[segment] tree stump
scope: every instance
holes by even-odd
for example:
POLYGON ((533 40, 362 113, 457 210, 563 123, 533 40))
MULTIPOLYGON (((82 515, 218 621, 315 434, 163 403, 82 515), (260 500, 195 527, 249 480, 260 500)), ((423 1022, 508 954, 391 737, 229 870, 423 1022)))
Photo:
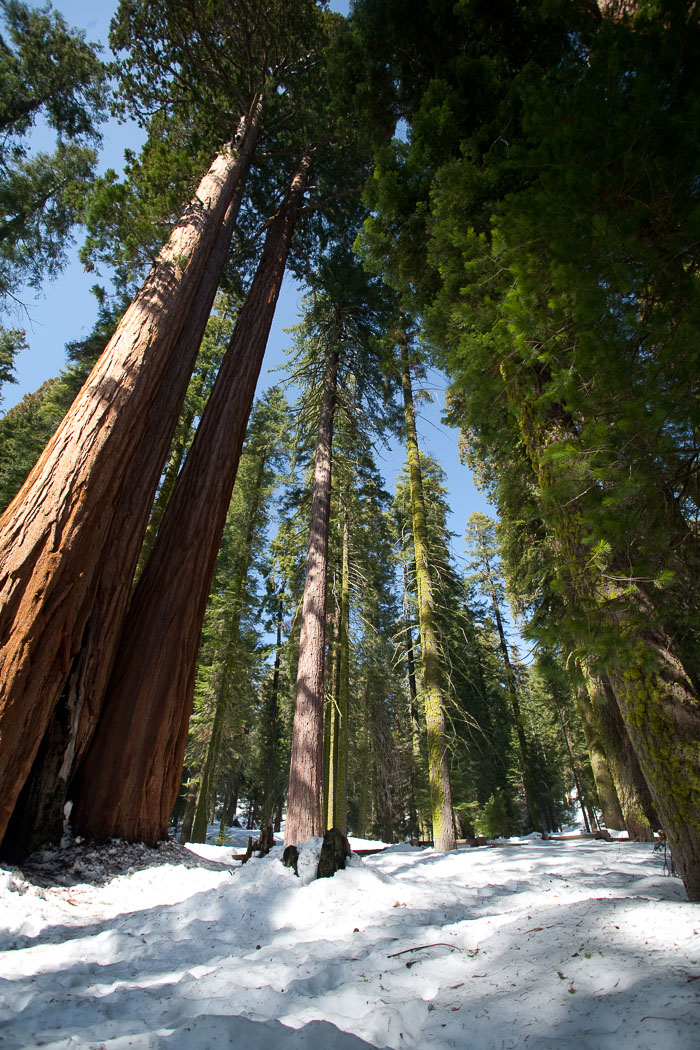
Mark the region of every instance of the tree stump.
POLYGON ((347 859, 352 853, 347 837, 337 828, 331 828, 325 832, 317 870, 317 878, 331 877, 337 871, 345 868, 347 859))
POLYGON ((282 860, 283 866, 292 868, 298 877, 298 858, 299 856, 297 847, 294 845, 288 845, 284 850, 282 860))
POLYGON ((262 857, 268 854, 274 846, 274 834, 272 822, 270 820, 262 830, 258 839, 253 848, 258 852, 258 856, 262 857))

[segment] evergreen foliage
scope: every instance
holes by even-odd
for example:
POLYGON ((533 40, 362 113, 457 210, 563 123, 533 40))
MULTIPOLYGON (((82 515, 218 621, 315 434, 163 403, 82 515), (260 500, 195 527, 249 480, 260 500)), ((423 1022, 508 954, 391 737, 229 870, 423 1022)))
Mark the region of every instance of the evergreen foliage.
MULTIPOLYGON (((238 367, 222 361, 238 306, 256 289, 245 316, 258 357, 283 273, 271 229, 290 252, 291 226, 281 231, 286 187, 294 185, 292 270, 307 292, 289 358, 287 387, 298 395, 292 412, 277 388, 260 399, 250 422, 204 617, 186 762, 183 836, 201 840, 218 814, 222 840, 240 802, 267 828, 282 818, 288 767, 293 828, 425 839, 450 849, 453 827, 466 838, 559 828, 579 804, 589 830, 605 822, 643 840, 664 826, 691 898, 700 899, 700 683, 698 435, 700 29, 697 6, 662 0, 615 5, 543 0, 356 0, 346 20, 315 1, 121 0, 113 25, 115 112, 139 122, 148 134, 141 153, 129 152, 124 176, 93 176, 108 81, 95 49, 51 10, 0 0, 0 307, 59 271, 76 222, 88 227, 81 259, 112 281, 92 335, 68 347, 69 366, 0 419, 0 509, 10 503, 57 428, 209 165, 234 140, 246 146, 234 217, 208 231, 207 251, 220 253, 200 327, 174 357, 183 364, 149 473, 160 479, 136 575, 163 537, 163 513, 177 488, 175 543, 202 511, 185 486, 208 477, 212 493, 236 470, 226 458, 228 430, 242 440, 245 418, 230 419, 215 395, 238 367), (450 377, 448 417, 461 431, 462 456, 497 509, 499 522, 474 514, 467 525, 468 575, 457 569, 447 528, 448 500, 440 465, 418 450, 411 385, 419 353, 450 377), (410 461, 391 504, 377 467, 374 445, 399 433, 401 381, 410 461), (508 601, 533 648, 532 663, 521 663, 509 629, 508 601), (313 820, 300 823, 295 784, 313 780, 313 820), (34 152, 30 132, 42 120, 56 137, 53 153, 34 152), (197 429, 221 457, 192 470, 197 429), (221 291, 186 395, 185 388, 216 287, 221 291), (314 708, 303 747, 295 720, 312 692, 314 708)), ((13 381, 14 357, 27 343, 21 329, 0 326, 0 384, 13 381)), ((163 554, 142 588, 150 626, 169 566, 163 554)), ((73 676, 51 685, 68 704, 88 642, 66 656, 73 676)), ((209 539, 208 568, 191 559, 202 611, 217 541, 209 539)), ((146 395, 155 422, 166 384, 146 395)), ((124 611, 134 572, 131 561, 120 584, 124 611)), ((177 256, 171 272, 186 280, 189 258, 177 256)), ((102 579, 100 567, 83 599, 87 610, 102 579)), ((100 771, 108 745, 101 741, 89 760, 100 771)), ((186 712, 189 669, 181 671, 182 711, 186 712)), ((89 822, 90 790, 74 810, 89 822)), ((136 803, 125 799, 123 818, 132 827, 136 803)), ((134 463, 152 447, 144 430, 134 463)), ((216 511, 223 523, 230 484, 216 511)), ((170 743, 163 764, 180 761, 170 743)), ((142 789, 144 768, 130 771, 142 789)))
POLYGON ((38 288, 46 278, 55 277, 63 266, 73 226, 82 219, 86 190, 93 179, 100 124, 104 116, 106 95, 106 72, 94 46, 86 43, 82 32, 69 28, 62 16, 49 7, 34 8, 18 0, 1 0, 0 11, 0 255, 0 308, 17 299, 22 285, 38 288), (36 151, 31 145, 31 132, 42 120, 57 135, 53 152, 36 151))

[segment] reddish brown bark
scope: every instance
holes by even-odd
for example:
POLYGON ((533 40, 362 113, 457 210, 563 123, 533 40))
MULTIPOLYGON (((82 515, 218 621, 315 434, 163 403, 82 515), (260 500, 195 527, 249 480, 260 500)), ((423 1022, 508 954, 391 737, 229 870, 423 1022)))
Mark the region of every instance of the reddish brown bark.
POLYGON ((129 474, 153 418, 153 411, 207 263, 236 188, 239 172, 237 156, 229 147, 218 155, 73 405, 0 523, 0 686, 0 735, 3 744, 0 774, 0 832, 2 836, 81 644, 103 565, 104 553, 129 474))
POLYGON ((301 626, 285 840, 285 844, 297 844, 324 833, 322 805, 323 773, 323 711, 328 537, 332 472, 332 445, 337 389, 338 351, 334 349, 328 356, 315 453, 312 504, 301 626))
POLYGON ((100 720, 74 788, 74 828, 99 840, 114 836, 153 843, 166 836, 168 818, 178 792, 190 713, 201 625, 252 402, 296 221, 302 206, 309 165, 306 157, 270 227, 258 270, 242 310, 202 420, 164 516, 151 555, 138 584, 123 629, 100 720))
POLYGON ((182 331, 171 366, 161 386, 153 411, 147 439, 139 447, 104 547, 99 580, 80 651, 73 665, 26 783, 18 799, 3 841, 3 855, 20 858, 45 841, 55 841, 61 832, 68 784, 95 728, 127 608, 137 561, 162 465, 167 453, 225 263, 257 137, 257 120, 250 125, 238 149, 240 172, 238 184, 205 271, 194 303, 182 331))

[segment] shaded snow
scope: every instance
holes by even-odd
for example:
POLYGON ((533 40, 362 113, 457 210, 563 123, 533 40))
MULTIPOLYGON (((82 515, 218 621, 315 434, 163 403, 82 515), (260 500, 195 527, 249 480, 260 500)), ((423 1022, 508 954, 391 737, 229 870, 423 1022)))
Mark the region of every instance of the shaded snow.
POLYGON ((312 880, 320 840, 301 851, 300 878, 280 864, 281 846, 242 867, 232 860, 232 847, 194 846, 195 852, 151 853, 154 866, 130 867, 107 883, 37 886, 17 871, 0 870, 0 1042, 4 1048, 208 1050, 235 1046, 245 1050, 347 1050, 369 1046, 432 1048, 602 1050, 694 1050, 700 1045, 700 910, 687 902, 680 881, 664 877, 662 857, 648 845, 584 840, 545 842, 534 840, 440 854, 403 845, 363 859, 352 857, 347 869, 328 880, 312 880))

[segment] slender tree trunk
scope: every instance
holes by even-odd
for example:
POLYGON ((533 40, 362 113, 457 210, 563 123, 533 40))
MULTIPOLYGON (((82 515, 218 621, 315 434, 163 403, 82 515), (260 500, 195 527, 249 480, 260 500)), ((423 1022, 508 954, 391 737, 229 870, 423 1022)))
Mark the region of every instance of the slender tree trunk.
POLYGON ((328 544, 332 467, 332 445, 337 389, 338 350, 334 348, 328 355, 315 453, 312 506, 304 592, 293 729, 285 844, 299 844, 324 833, 322 803, 323 769, 323 705, 328 544))
POLYGON ((360 734, 359 759, 360 780, 358 796, 358 816, 356 833, 359 838, 367 838, 368 813, 370 796, 371 756, 371 745, 369 723, 369 701, 368 697, 369 686, 365 693, 365 702, 364 723, 360 734))
POLYGON ((442 663, 436 623, 432 578, 428 558, 426 516, 410 374, 406 333, 401 333, 400 340, 403 388, 413 530, 416 564, 419 615, 423 671, 423 684, 428 744, 428 758, 434 846, 437 851, 446 851, 455 848, 455 839, 445 725, 445 706, 442 663))
POLYGON ((588 814, 589 808, 586 803, 587 801, 584 795, 583 786, 580 770, 576 761, 574 751, 570 726, 564 717, 564 712, 560 708, 559 713, 559 718, 562 735, 569 760, 569 765, 577 794, 577 798, 583 819, 585 831, 590 832, 591 826, 588 814))
POLYGON ((600 729, 588 692, 584 686, 580 686, 576 695, 577 708, 580 716, 604 822, 607 828, 615 830, 625 830, 624 818, 602 740, 600 729))
POLYGON ((190 451, 165 514, 149 561, 138 582, 123 630, 100 721, 77 781, 75 796, 75 828, 98 840, 113 836, 153 843, 166 836, 168 815, 176 795, 191 710, 198 645, 207 598, 235 478, 249 414, 297 218, 302 207, 310 160, 305 157, 268 232, 262 257, 190 451))
POLYGON ((409 774, 409 807, 411 835, 420 838, 420 823, 416 799, 416 789, 418 783, 421 753, 420 738, 420 731, 412 622, 410 614, 409 584, 407 564, 407 553, 404 547, 402 535, 402 551, 401 555, 403 584, 403 609, 407 678, 409 689, 409 707, 410 751, 408 756, 409 774))
POLYGON ((347 835, 347 797, 349 734, 349 622, 350 600, 349 575, 349 514, 346 506, 343 518, 343 537, 339 656, 337 700, 338 706, 338 720, 336 762, 336 805, 333 825, 341 830, 343 834, 347 835))
POLYGON ((420 761, 420 728, 418 710, 418 699, 415 666, 415 657, 413 637, 410 614, 408 575, 405 550, 402 555, 403 585, 403 605, 406 659, 410 702, 411 742, 414 765, 420 761))
POLYGON ((222 223, 231 224, 232 202, 248 167, 247 145, 256 136, 243 132, 240 153, 228 149, 217 157, 69 412, 0 522, 0 563, 3 579, 0 625, 0 732, 3 742, 3 764, 0 773, 0 837, 3 833, 62 691, 68 695, 66 722, 71 728, 61 767, 65 779, 76 751, 80 750, 81 722, 87 736, 102 697, 98 688, 92 695, 92 710, 69 698, 76 686, 65 683, 82 645, 88 644, 104 668, 113 654, 110 631, 117 632, 124 607, 120 594, 105 607, 113 610, 114 622, 105 628, 95 610, 99 588, 108 589, 107 575, 127 576, 127 598, 134 567, 116 568, 112 543, 126 532, 135 539, 134 565, 156 485, 198 347, 183 347, 181 338, 212 253, 216 251, 222 223), (173 396, 174 417, 161 447, 153 448, 153 429, 161 429, 161 400, 173 396), (134 481, 144 476, 153 480, 134 490, 134 481), (180 392, 176 391, 180 374, 185 375, 180 392))
POLYGON ((324 828, 328 829, 334 826, 334 818, 336 806, 336 780, 338 728, 338 708, 337 704, 338 692, 340 648, 340 607, 336 600, 336 613, 326 616, 326 637, 324 675, 324 714, 323 737, 323 791, 322 804, 324 828))
POLYGON ((214 705, 214 716, 200 777, 200 788, 197 799, 190 835, 190 841, 202 843, 206 842, 206 834, 209 820, 216 768, 221 740, 225 715, 226 697, 226 670, 222 668, 214 705))
POLYGON ((192 777, 189 782, 186 798, 185 807, 183 817, 183 822, 179 839, 181 844, 185 844, 189 841, 191 836, 199 786, 199 782, 197 778, 192 777))

